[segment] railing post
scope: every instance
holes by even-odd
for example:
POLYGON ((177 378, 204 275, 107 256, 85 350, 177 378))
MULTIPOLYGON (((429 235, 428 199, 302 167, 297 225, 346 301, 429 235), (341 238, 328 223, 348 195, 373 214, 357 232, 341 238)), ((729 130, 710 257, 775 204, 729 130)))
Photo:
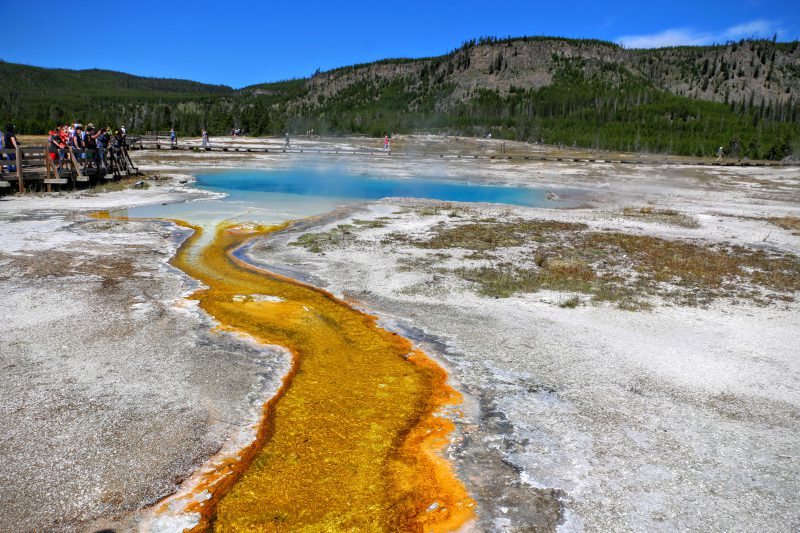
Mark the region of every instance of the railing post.
MULTIPOLYGON (((46 169, 45 179, 48 180, 51 178, 51 170, 54 174, 55 168, 53 162, 49 156, 49 151, 47 147, 44 150, 46 169)), ((52 183, 46 183, 46 189, 47 193, 52 192, 52 183)))
POLYGON ((24 193, 24 187, 22 169, 21 151, 18 145, 15 149, 16 151, 16 169, 18 180, 18 188, 20 193, 24 193))
POLYGON ((70 160, 74 168, 75 168, 76 174, 78 178, 82 177, 82 173, 79 166, 78 162, 71 147, 69 148, 68 148, 70 156, 70 160))

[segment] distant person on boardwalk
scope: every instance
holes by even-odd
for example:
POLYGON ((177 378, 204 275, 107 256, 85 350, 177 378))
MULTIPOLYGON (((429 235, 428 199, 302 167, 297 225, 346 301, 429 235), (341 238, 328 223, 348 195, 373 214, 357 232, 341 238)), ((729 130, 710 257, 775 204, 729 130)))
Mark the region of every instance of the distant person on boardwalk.
POLYGON ((106 169, 106 155, 105 151, 109 146, 109 135, 107 132, 106 128, 101 128, 99 132, 95 135, 93 137, 96 143, 97 153, 96 159, 98 163, 98 169, 106 169))
POLYGON ((58 169, 61 170, 63 163, 63 149, 65 148, 61 136, 62 125, 59 124, 55 130, 50 130, 48 140, 48 156, 54 164, 58 156, 58 169))
POLYGON ((112 142, 112 146, 118 150, 124 147, 124 138, 121 130, 115 130, 112 142))
POLYGON ((83 152, 84 145, 83 140, 83 126, 80 124, 75 124, 74 129, 73 135, 69 138, 69 148, 74 152, 72 153, 77 153, 79 158, 85 158, 85 154, 83 152))
POLYGON ((717 151, 717 155, 716 162, 721 162, 724 156, 724 149, 721 145, 717 151))
POLYGON ((88 152, 97 148, 97 144, 92 137, 94 134, 94 124, 90 123, 86 125, 86 130, 82 133, 81 138, 84 150, 83 157, 87 169, 92 167, 92 162, 95 156, 88 152))
MULTIPOLYGON (((3 144, 6 150, 16 150, 20 145, 16 138, 15 131, 15 126, 11 124, 7 124, 5 129, 4 140, 3 144)), ((10 161, 16 160, 16 156, 14 153, 6 154, 6 159, 10 161)), ((8 164, 7 170, 11 172, 16 171, 17 169, 15 164, 8 164)))
POLYGON ((204 147, 208 147, 209 145, 208 135, 207 131, 204 127, 202 130, 202 146, 204 147))
POLYGON ((387 134, 384 138, 383 145, 384 143, 384 151, 389 151, 389 138, 387 134))
POLYGON ((69 145, 75 150, 81 150, 83 147, 83 124, 75 124, 75 130, 72 135, 69 139, 69 145))
POLYGON ((120 130, 116 130, 111 138, 111 149, 110 153, 113 161, 118 161, 122 160, 122 150, 124 147, 124 139, 122 134, 120 130))
POLYGON ((289 133, 287 132, 286 131, 284 135, 285 141, 284 150, 286 150, 290 148, 290 142, 289 133))
MULTIPOLYGON (((95 151, 97 146, 94 135, 94 124, 89 123, 82 135, 82 139, 85 150, 90 150, 95 151)), ((84 153, 87 170, 93 168, 93 160, 96 159, 96 155, 84 153)))
POLYGON ((174 128, 171 128, 170 133, 170 142, 171 146, 177 146, 177 136, 175 131, 174 128))

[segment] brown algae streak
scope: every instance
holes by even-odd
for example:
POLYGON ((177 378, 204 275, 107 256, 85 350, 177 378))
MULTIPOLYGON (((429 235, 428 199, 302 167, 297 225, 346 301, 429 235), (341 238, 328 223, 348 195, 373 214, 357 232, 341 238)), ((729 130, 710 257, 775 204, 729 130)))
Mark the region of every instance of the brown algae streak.
POLYGON ((460 402, 459 394, 446 384, 446 373, 406 340, 377 326, 375 318, 359 311, 326 292, 259 269, 235 257, 232 252, 249 239, 286 227, 237 226, 221 223, 212 241, 200 250, 196 243, 200 236, 199 230, 183 244, 172 264, 208 286, 191 296, 227 330, 249 334, 262 342, 287 347, 293 355, 293 367, 278 396, 265 407, 264 419, 255 443, 242 453, 242 461, 225 471, 234 473, 214 486, 212 498, 198 509, 203 517, 196 530, 237 531, 451 531, 474 518, 474 504, 446 461, 439 455, 454 424, 434 414, 440 407, 460 402))

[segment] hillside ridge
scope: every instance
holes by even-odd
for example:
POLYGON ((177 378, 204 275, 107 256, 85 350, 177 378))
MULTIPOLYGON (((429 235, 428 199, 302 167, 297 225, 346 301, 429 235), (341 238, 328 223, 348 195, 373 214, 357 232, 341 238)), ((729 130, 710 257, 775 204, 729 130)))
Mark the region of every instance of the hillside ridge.
POLYGON ((240 89, 189 81, 139 77, 114 71, 45 69, 0 62, 0 122, 15 121, 22 131, 44 132, 56 121, 92 119, 96 122, 125 124, 133 131, 176 128, 183 134, 196 134, 204 127, 214 134, 239 127, 255 135, 314 132, 331 134, 358 133, 374 135, 428 131, 477 136, 489 134, 502 138, 599 148, 709 156, 721 146, 733 156, 777 159, 800 154, 800 48, 797 41, 783 44, 774 40, 745 40, 717 45, 637 50, 602 41, 550 37, 484 38, 469 41, 444 55, 422 58, 397 58, 340 67, 303 78, 248 86, 240 89))

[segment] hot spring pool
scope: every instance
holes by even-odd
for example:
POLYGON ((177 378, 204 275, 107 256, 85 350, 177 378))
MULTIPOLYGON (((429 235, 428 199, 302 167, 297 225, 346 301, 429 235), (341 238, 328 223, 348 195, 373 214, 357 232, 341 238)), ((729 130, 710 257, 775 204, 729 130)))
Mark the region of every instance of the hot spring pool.
MULTIPOLYGON (((410 197, 459 202, 483 202, 538 207, 572 207, 569 201, 553 201, 545 198, 550 190, 519 186, 484 185, 473 177, 473 181, 422 177, 395 178, 364 174, 353 174, 337 169, 316 169, 292 168, 271 170, 222 170, 196 174, 198 188, 228 194, 224 199, 203 200, 179 204, 135 208, 126 211, 126 216, 149 218, 176 218, 200 225, 213 225, 223 220, 238 219, 266 223, 275 223, 322 214, 343 206, 390 197, 410 197)), ((555 191, 562 197, 569 191, 555 191)))

